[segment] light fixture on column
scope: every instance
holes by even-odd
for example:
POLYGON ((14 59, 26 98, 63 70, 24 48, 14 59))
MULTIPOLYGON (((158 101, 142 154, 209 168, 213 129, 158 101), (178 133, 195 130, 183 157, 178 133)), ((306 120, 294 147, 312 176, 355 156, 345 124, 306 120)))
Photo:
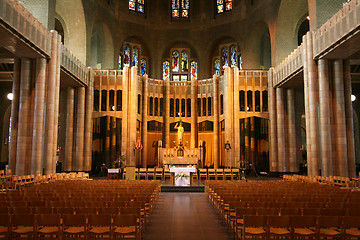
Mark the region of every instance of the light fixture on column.
POLYGON ((356 100, 356 96, 352 94, 351 97, 351 101, 354 102, 356 100))
POLYGON ((8 93, 7 96, 8 100, 12 101, 13 99, 13 93, 8 93))

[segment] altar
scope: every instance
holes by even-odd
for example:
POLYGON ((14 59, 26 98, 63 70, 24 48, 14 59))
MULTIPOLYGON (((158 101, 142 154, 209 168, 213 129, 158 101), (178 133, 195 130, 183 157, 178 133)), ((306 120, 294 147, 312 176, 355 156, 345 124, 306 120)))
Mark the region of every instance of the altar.
POLYGON ((175 186, 190 186, 191 182, 191 174, 195 174, 197 172, 196 168, 192 167, 171 167, 170 170, 171 173, 174 174, 173 180, 174 179, 175 186))
POLYGON ((200 158, 200 152, 198 148, 188 148, 180 146, 173 148, 160 148, 159 151, 160 161, 161 161, 163 165, 197 165, 200 158))

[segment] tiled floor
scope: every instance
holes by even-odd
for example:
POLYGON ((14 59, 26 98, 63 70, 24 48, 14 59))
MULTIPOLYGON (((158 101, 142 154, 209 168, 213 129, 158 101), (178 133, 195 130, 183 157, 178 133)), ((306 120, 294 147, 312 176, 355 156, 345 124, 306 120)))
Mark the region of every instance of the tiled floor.
POLYGON ((160 197, 154 210, 151 216, 151 221, 147 227, 146 232, 144 235, 144 240, 208 240, 228 240, 232 239, 231 234, 226 232, 226 228, 221 222, 210 204, 205 197, 205 193, 161 193, 160 197))

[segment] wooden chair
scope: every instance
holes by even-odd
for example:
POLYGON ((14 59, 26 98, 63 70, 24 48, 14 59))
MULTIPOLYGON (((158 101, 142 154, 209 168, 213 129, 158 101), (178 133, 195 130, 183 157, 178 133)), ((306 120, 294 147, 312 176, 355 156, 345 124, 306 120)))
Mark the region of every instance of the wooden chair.
POLYGON ((0 239, 11 239, 11 215, 7 214, 0 214, 0 239))
POLYGON ((155 177, 155 169, 153 168, 148 168, 147 170, 146 179, 148 180, 149 179, 153 179, 154 181, 155 177))
POLYGON ((326 239, 330 238, 333 239, 342 238, 341 219, 339 216, 318 216, 317 221, 317 231, 318 239, 326 239))
POLYGON ((172 174, 169 169, 170 168, 165 168, 164 171, 164 179, 166 182, 167 177, 170 181, 172 177, 172 174))
POLYGON ((223 179, 226 180, 232 180, 233 179, 232 174, 232 170, 227 168, 228 169, 224 169, 224 175, 223 179))
POLYGON ((216 180, 221 180, 219 179, 224 180, 224 169, 216 169, 216 180))
POLYGON ((91 214, 87 216, 88 220, 88 238, 86 239, 111 239, 112 232, 112 228, 111 225, 112 219, 110 214, 101 214, 99 215, 91 214))
POLYGON ((145 168, 140 168, 139 171, 139 179, 140 181, 143 176, 144 180, 147 180, 147 169, 145 168))
POLYGON ((267 222, 268 236, 271 239, 291 239, 292 234, 291 217, 289 216, 268 216, 267 222))
POLYGON ((292 223, 293 233, 294 239, 316 239, 317 234, 316 233, 316 217, 314 216, 293 216, 292 219, 292 223))
POLYGON ((360 237, 360 217, 359 215, 357 216, 347 216, 343 218, 343 227, 344 239, 350 239, 355 238, 359 239, 360 237))
POLYGON ((280 215, 283 216, 297 216, 301 215, 301 209, 297 208, 280 208, 280 215))
POLYGON ((211 180, 212 179, 216 180, 217 176, 216 178, 216 170, 214 169, 208 169, 208 178, 206 179, 211 180))
POLYGON ((62 230, 64 239, 86 239, 87 234, 87 230, 86 215, 82 214, 75 215, 71 214, 64 214, 62 217, 63 220, 62 225, 62 230))
POLYGON ((39 239, 60 239, 61 233, 61 219, 60 214, 40 214, 36 215, 36 220, 37 226, 36 237, 39 239))
POLYGON ((240 180, 240 172, 238 168, 232 168, 232 175, 231 180, 237 179, 240 180))
POLYGON ((76 214, 94 215, 98 214, 97 213, 97 208, 95 207, 75 207, 74 209, 76 214))
POLYGON ((203 169, 199 169, 199 178, 200 182, 204 177, 204 180, 208 180, 207 169, 205 168, 201 168, 203 169))
POLYGON ((35 218, 33 214, 16 214, 11 216, 11 231, 12 235, 11 239, 23 239, 25 238, 30 239, 34 239, 35 237, 36 229, 35 218))
POLYGON ((163 178, 163 168, 156 168, 155 170, 155 174, 154 178, 156 181, 159 177, 160 180, 163 180, 164 176, 163 178))
POLYGON ((243 228, 241 233, 242 239, 246 239, 247 235, 248 236, 252 238, 254 237, 257 239, 266 239, 267 235, 266 228, 267 221, 267 217, 265 216, 264 216, 244 215, 244 219, 243 228))
POLYGON ((98 210, 98 214, 108 214, 115 215, 119 214, 119 208, 117 207, 99 207, 98 210))
POLYGON ((137 220, 137 216, 135 215, 115 215, 113 218, 113 239, 124 239, 122 238, 131 239, 137 239, 138 227, 137 220))

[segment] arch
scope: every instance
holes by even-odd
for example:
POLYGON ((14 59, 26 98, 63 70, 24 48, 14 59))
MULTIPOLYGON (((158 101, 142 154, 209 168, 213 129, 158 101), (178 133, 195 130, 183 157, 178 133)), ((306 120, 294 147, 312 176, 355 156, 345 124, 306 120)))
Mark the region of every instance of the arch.
POLYGON ((67 47, 77 56, 78 59, 84 63, 86 63, 86 24, 84 10, 83 5, 81 0, 63 0, 61 1, 56 1, 56 13, 57 18, 62 24, 64 28, 65 36, 64 42, 67 47))
POLYGON ((252 30, 245 44, 244 49, 242 53, 243 69, 251 69, 268 68, 272 65, 271 56, 271 40, 269 29, 267 23, 263 21, 259 21, 252 26, 252 30))
POLYGON ((104 22, 97 21, 93 26, 91 37, 91 47, 90 60, 90 64, 93 68, 110 69, 114 69, 115 65, 114 57, 108 57, 114 55, 114 46, 111 32, 108 26, 104 22))
POLYGON ((295 31, 299 21, 303 18, 303 16, 309 12, 307 0, 289 0, 287 1, 281 1, 278 16, 276 30, 276 52, 275 65, 279 64, 282 60, 286 58, 297 46, 297 31, 295 31))

